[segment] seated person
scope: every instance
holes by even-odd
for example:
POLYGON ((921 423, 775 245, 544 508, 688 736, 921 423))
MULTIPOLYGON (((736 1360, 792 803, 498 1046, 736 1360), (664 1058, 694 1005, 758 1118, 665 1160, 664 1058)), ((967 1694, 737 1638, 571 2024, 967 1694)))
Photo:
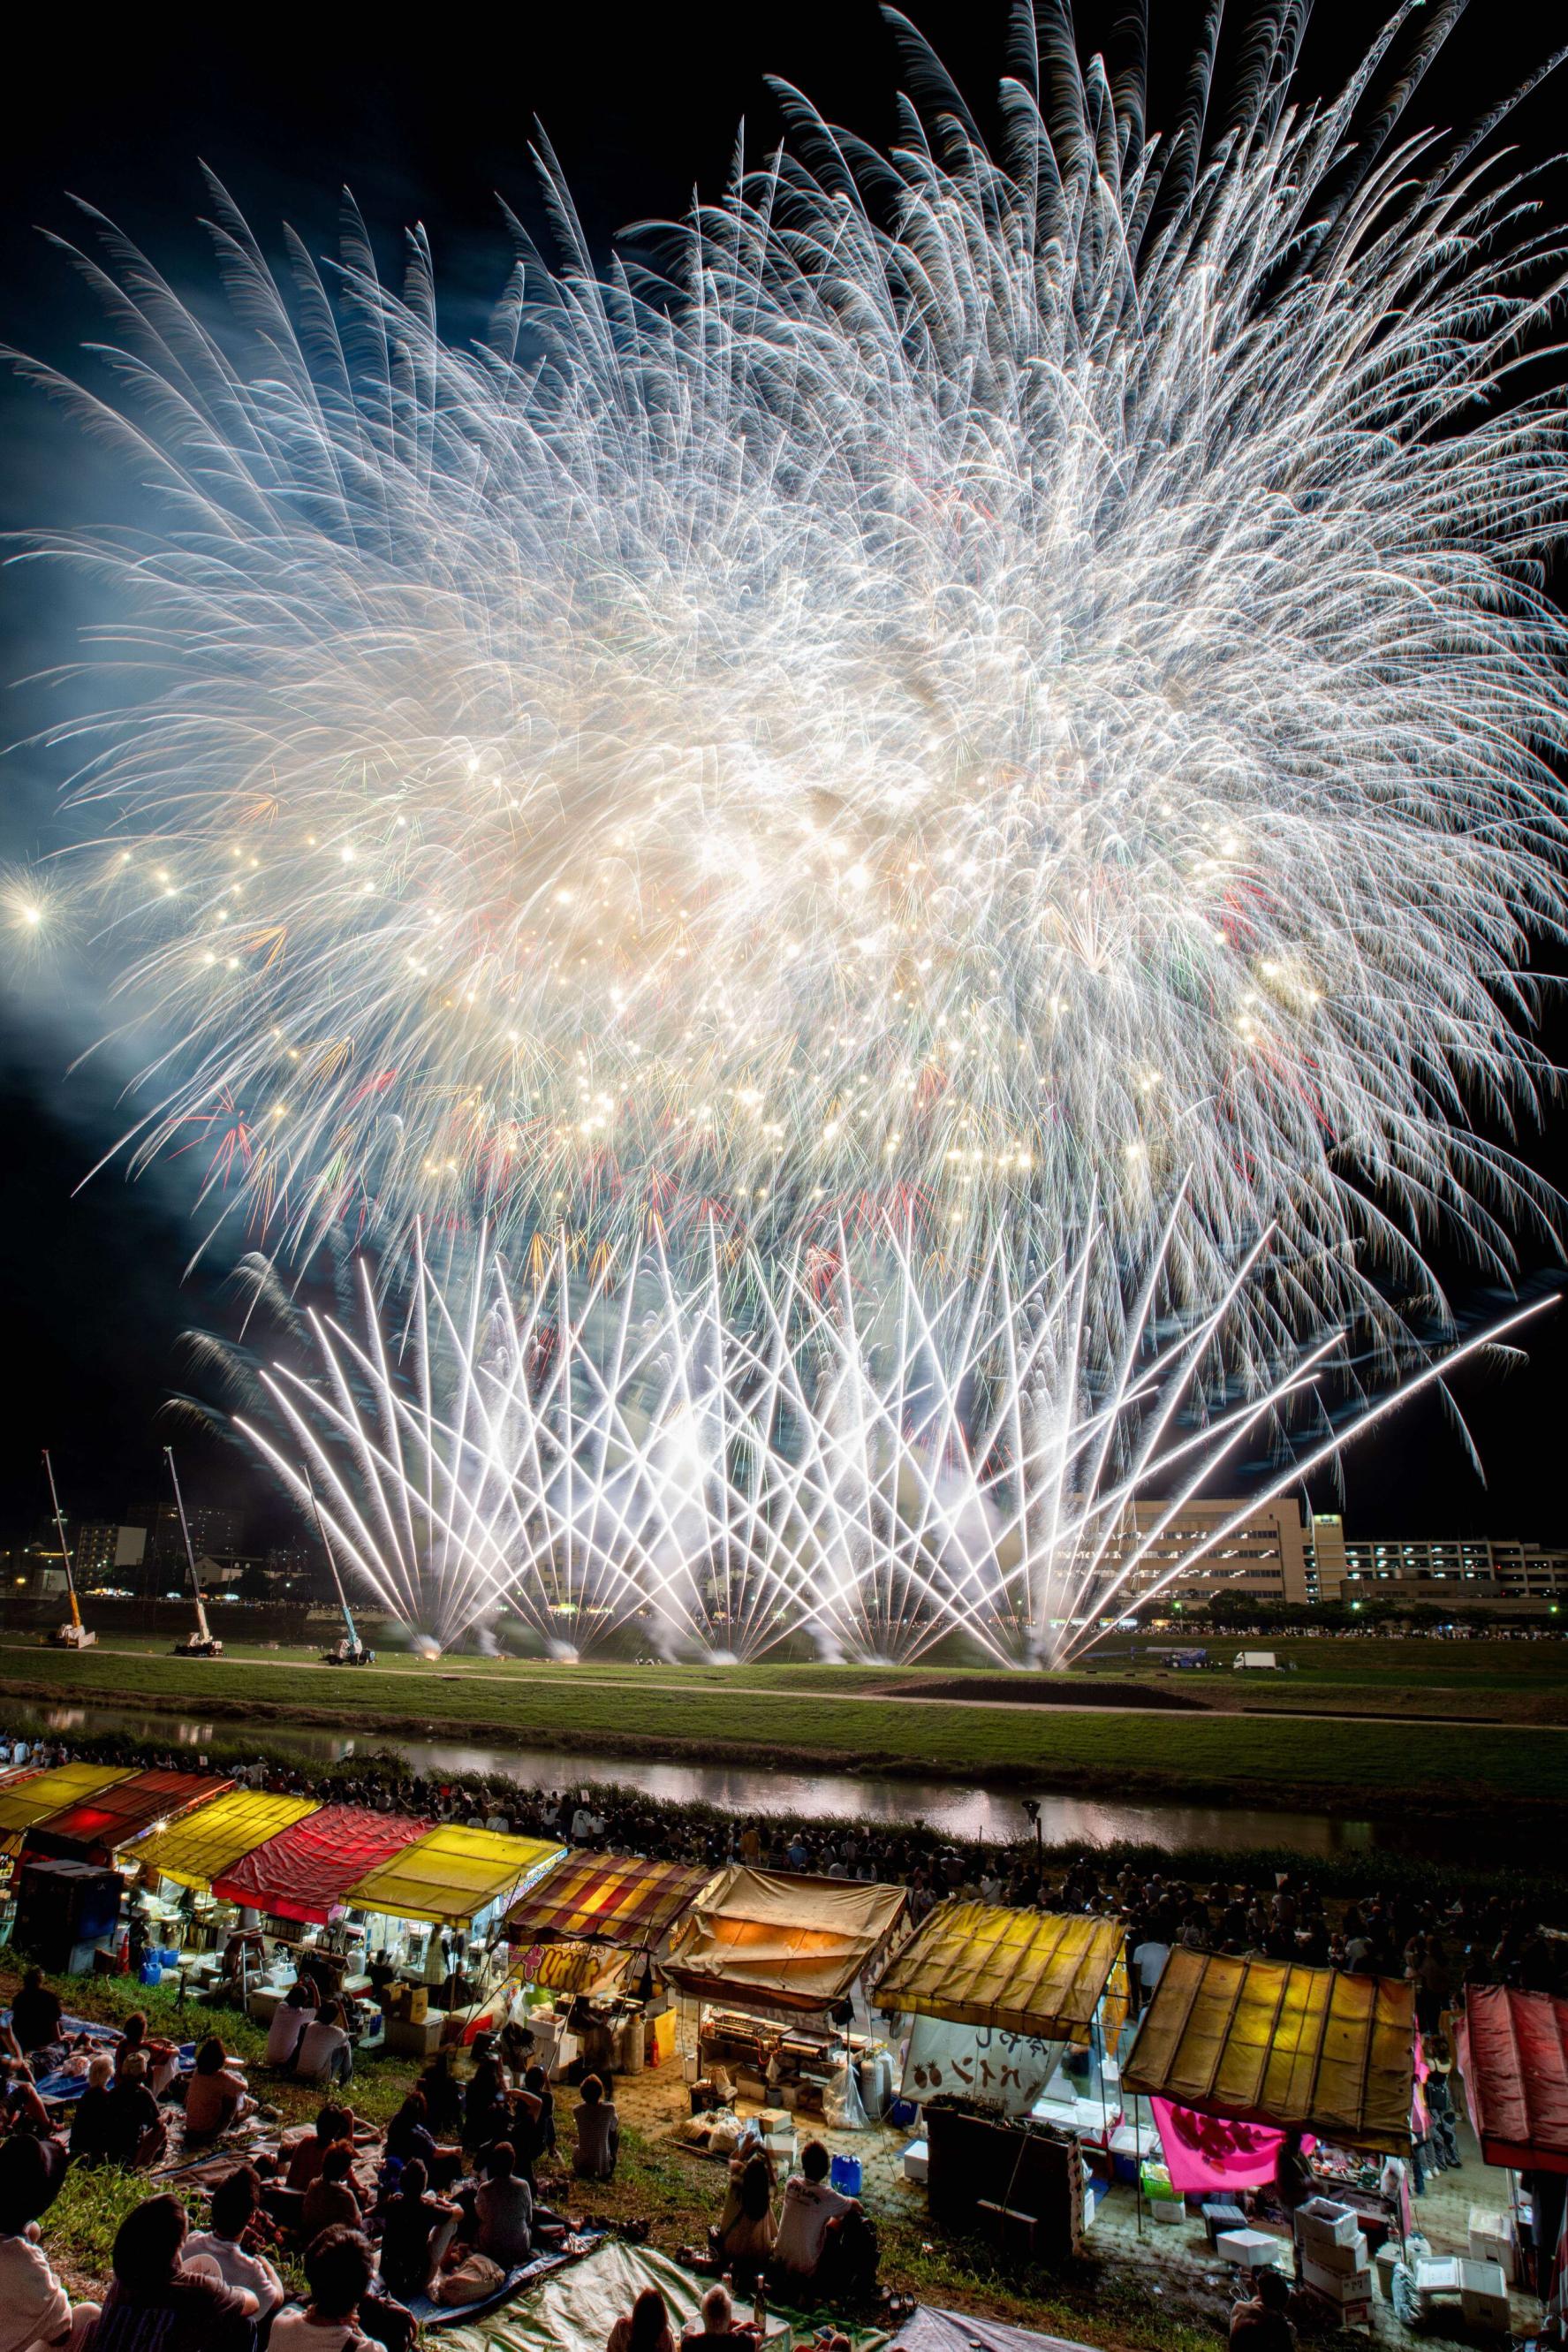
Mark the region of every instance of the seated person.
POLYGON ((703 2297, 699 2318, 688 2324, 682 2336, 683 2352, 754 2352, 758 2340, 755 2326, 737 2322, 728 2288, 719 2282, 708 2289, 703 2297))
POLYGON ((463 2171, 463 2153, 460 2146, 439 2144, 429 2128, 424 2097, 417 2089, 410 2092, 388 2126, 385 2136, 386 2155, 403 2163, 416 2159, 424 2163, 433 2186, 439 2189, 450 2185, 463 2171))
POLYGON ((543 2064, 536 2063, 528 2066, 524 2078, 524 2089, 539 2103, 539 2112, 534 2126, 535 2144, 531 2153, 533 2161, 552 2153, 557 2144, 553 2093, 547 2070, 543 2064))
POLYGON ((831 2161, 828 2148, 815 2138, 802 2147, 800 2172, 790 2176, 785 2185, 777 2230, 774 2258, 777 2268, 791 2281, 812 2281, 821 2264, 830 2224, 837 2218, 862 2210, 858 2201, 831 2188, 828 2180, 831 2161))
POLYGON ((244 2075, 231 2067, 220 2038, 209 2035, 197 2049, 193 2074, 186 2087, 185 2128, 187 2140, 215 2137, 253 2108, 256 2103, 249 2098, 244 2075))
POLYGON ((321 2234, 308 2246, 304 2265, 311 2297, 306 2310, 287 2309, 274 2321, 268 2340, 269 2352, 382 2352, 379 2345, 364 2334, 357 2322, 374 2274, 374 2257, 368 2240, 361 2232, 336 2227, 321 2234))
POLYGON ((113 2060, 108 2053, 99 2052, 89 2063, 86 2086, 78 2100, 70 2128, 69 2151, 72 2160, 89 2162, 105 2160, 110 2151, 106 2134, 112 2134, 110 2088, 114 2074, 113 2060))
POLYGON ((57 1996, 44 1984, 42 1969, 34 1965, 25 1969, 21 1986, 13 2000, 10 2029, 19 2053, 26 2058, 33 2051, 61 2040, 62 2005, 57 1996))
POLYGON ((588 2074, 580 2084, 580 2099, 573 2116, 576 2137, 573 2168, 579 2178, 608 2180, 613 2178, 619 2142, 618 2115, 612 2101, 605 2098, 603 2084, 597 2074, 588 2074))
POLYGON ((503 2069, 495 2056, 486 2053, 478 2057, 464 2097, 463 2144, 472 2150, 481 2150, 512 2136, 513 2111, 503 2069))
POLYGON ((0 2061, 0 2131, 6 2135, 21 2133, 47 2138, 52 2135, 53 2125, 37 2089, 32 2065, 24 2058, 9 2058, 0 2061))
POLYGON ((438 2140, 445 2140, 461 2133, 464 2122, 465 2104, 463 2088, 453 2075, 450 2052, 440 2051, 420 2076, 416 2086, 425 2104, 427 2127, 438 2140))
POLYGON ((117 2075, 122 2073, 128 2062, 136 2054, 145 2058, 147 2068, 147 2085, 155 2098, 161 2098, 178 2077, 178 2053, 175 2045, 162 2038, 149 2036, 146 2014, 137 2011, 126 2018, 120 2040, 113 2052, 117 2075))
POLYGON ((51 2352, 83 2352, 99 2317, 94 2303, 73 2306, 39 2242, 38 2220, 52 2202, 65 2169, 64 2152, 57 2143, 19 2136, 0 2145, 0 2340, 8 2346, 51 2348, 51 2352))
POLYGON ((123 2166, 143 2166, 157 2160, 167 2146, 168 2128, 148 2084, 148 2060, 144 2051, 135 2050, 124 2058, 110 2093, 99 2126, 106 2161, 123 2166))
POLYGON ((292 2148, 285 2184, 289 2190, 305 2191, 319 2175, 327 2149, 340 2141, 353 2146, 355 2132, 355 2119, 350 2109, 330 2102, 319 2112, 313 2137, 308 2137, 292 2148))
POLYGON ((606 2352, 678 2352, 663 2294, 657 2286, 650 2285, 638 2294, 629 2313, 622 2315, 613 2324, 606 2343, 606 2352))
POLYGON ((380 2252, 380 2273, 389 2294, 403 2302, 425 2294, 442 2258, 454 2239, 461 2217, 458 2206, 428 2194, 428 2178, 423 2165, 416 2159, 404 2166, 398 2192, 386 2202, 380 2252))
POLYGON ((148 2200, 130 2212, 120 2226, 113 2248, 113 2275, 92 2342, 93 2352, 143 2352, 151 2345, 160 2352, 251 2352, 258 2302, 251 2292, 229 2287, 205 2270, 185 2272, 181 2262, 188 2232, 186 2210, 178 2198, 166 2193, 148 2200))
POLYGON ((738 2287, 747 2286, 759 2270, 765 2270, 773 2258, 778 2231, 772 2209, 773 2171, 767 2155, 758 2152, 731 2164, 727 2198, 713 2237, 713 2252, 719 2269, 731 2271, 738 2287))
POLYGON ((353 2058, 351 2041, 343 2022, 342 2006, 335 1998, 326 2000, 317 2016, 308 2023, 298 2045, 292 2071, 296 2080, 321 2084, 330 2081, 345 2086, 351 2079, 353 2058))
POLYGON ((517 2175, 514 2147, 503 2140, 492 2147, 484 2161, 486 2176, 477 2188, 475 2198, 477 2251, 507 2270, 528 2262, 530 2254, 534 2208, 533 2192, 528 2180, 517 2175))
POLYGON ((319 2007, 319 1996, 313 1980, 308 1977, 297 1977, 295 1983, 275 2011, 269 2026, 264 2061, 270 2068, 286 2069, 293 2064, 301 2037, 319 2007))
POLYGON ((338 2141, 326 2149, 318 2176, 304 2193, 301 2223, 302 2235, 307 2245, 331 2227, 361 2228, 363 2220, 361 2203, 352 2179, 353 2149, 350 2142, 338 2141))
POLYGON ((1298 2333, 1287 2315, 1291 2297, 1291 2284, 1281 2270, 1267 2267, 1255 2273, 1253 2295, 1232 2305, 1228 2338, 1229 2352, 1293 2352, 1298 2333))
POLYGON ((255 2295, 261 2325, 284 2304, 284 2291, 277 2270, 262 2254, 246 2251, 243 2241, 255 2223, 260 2202, 260 2181, 253 2168, 240 2165, 212 2191, 209 2230, 188 2235, 183 2252, 184 2268, 207 2267, 228 2286, 255 2295))

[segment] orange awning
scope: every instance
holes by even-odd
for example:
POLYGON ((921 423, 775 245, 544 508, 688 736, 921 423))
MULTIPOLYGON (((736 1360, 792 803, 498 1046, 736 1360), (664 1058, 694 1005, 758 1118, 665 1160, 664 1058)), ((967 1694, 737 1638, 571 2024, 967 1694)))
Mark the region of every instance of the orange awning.
POLYGON ((903 1915, 908 1896, 901 1886, 756 1871, 737 1865, 713 1879, 676 1930, 663 1973, 679 1990, 692 1997, 751 2008, 798 2013, 824 2011, 841 2001, 862 1970, 874 1960, 903 1915))

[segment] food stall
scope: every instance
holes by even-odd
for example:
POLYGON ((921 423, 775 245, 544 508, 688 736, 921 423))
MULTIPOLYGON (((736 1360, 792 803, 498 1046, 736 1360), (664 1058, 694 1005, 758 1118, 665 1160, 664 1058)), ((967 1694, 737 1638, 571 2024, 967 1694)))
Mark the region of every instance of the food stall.
POLYGON ((1227 2190, 1270 2182, 1284 2133, 1313 2137, 1311 2163, 1322 2194, 1310 2203, 1346 2218, 1333 2225, 1320 2216, 1299 2229, 1305 2280, 1344 2324, 1364 2315, 1371 2297, 1370 2266, 1384 2241, 1404 2240, 1409 2227, 1405 2168, 1384 2160, 1409 2154, 1415 2084, 1413 1990, 1409 1983, 1292 1964, 1176 1949, 1166 1964, 1122 2074, 1125 2091, 1150 2100, 1175 2197, 1213 2187, 1216 2167, 1227 2190), (1320 2262, 1307 2244, 1322 2231, 1320 2262))
POLYGON ((1093 2208, 1083 2144, 1095 2143, 1108 2173, 1110 2139, 1123 2111, 1115 2051, 1127 2004, 1123 1929, 1113 1920, 965 1902, 935 1910, 883 1972, 873 1996, 878 2007, 911 2021, 904 2052, 902 2093, 922 2107, 925 2133, 905 2153, 907 2176, 926 2180, 932 2217, 951 2226, 988 2233, 1019 2251, 1056 2259, 1076 2251, 1093 2208))
POLYGON ((261 1916, 262 1950, 253 1983, 246 1969, 246 2007, 256 2022, 267 2023, 300 1973, 312 1975, 322 1995, 340 1996, 350 2006, 350 2022, 359 2036, 380 2034, 380 2005, 367 2000, 371 1990, 364 1933, 350 1922, 350 1890, 360 1878, 421 1836, 427 1826, 416 1818, 329 1802, 293 1822, 242 1856, 213 1884, 214 1897, 261 1916))
POLYGON ((345 1893, 345 1902, 365 1916, 365 1949, 396 1975, 385 1997, 388 2045, 410 2054, 426 2055, 439 2046, 452 2011, 481 2007, 506 1979, 510 1958, 503 1916, 515 1897, 550 1870, 567 1851, 558 1843, 451 1824, 425 1830, 363 1874, 345 1893))
POLYGON ((50 1815, 132 1776, 133 1768, 82 1762, 69 1764, 46 1770, 21 1769, 0 1778, 0 1900, 9 1906, 16 1895, 15 1866, 23 1851, 29 1831, 50 1815))
POLYGON ((190 1957, 221 1953, 229 1933, 241 1924, 238 1907, 217 1897, 212 1890, 251 1850, 319 1808, 314 1799, 233 1788, 123 1849, 122 1862, 141 1872, 141 1888, 136 1899, 146 1918, 151 1942, 190 1957))
POLYGON ((1528 2251, 1536 2250, 1536 2284, 1547 2302, 1568 2217, 1568 2002, 1549 1994, 1497 1985, 1469 1985, 1455 2031, 1456 2052, 1468 2110, 1484 2162, 1507 2175, 1507 2204, 1503 2209, 1471 2208, 1468 2248, 1472 2259, 1497 2261, 1510 2283, 1523 2283, 1529 2272, 1528 2251))
POLYGON ((538 2061, 559 2074, 580 2063, 590 2072, 606 2066, 617 2074, 639 2071, 647 2059, 669 2055, 674 2046, 674 2019, 659 1994, 649 2000, 651 1963, 663 1953, 674 1925, 702 1892, 713 1874, 686 1864, 619 1854, 587 1853, 570 1856, 513 1904, 507 1918, 517 1997, 513 2011, 524 2011, 538 2061), (659 2048, 660 2016, 669 2019, 664 2048, 659 2048))
POLYGON ((184 1772, 171 1769, 142 1769, 76 1799, 37 1821, 26 1835, 27 1850, 57 1859, 110 1862, 125 1848, 150 1832, 182 1820, 234 1785, 225 1775, 184 1772))
MULTIPOLYGON (((740 2096, 848 2124, 863 2119, 862 2081, 868 2089, 886 2052, 870 2032, 853 2030, 851 1994, 862 1973, 873 1969, 905 1914, 907 1892, 900 1886, 760 1871, 736 1864, 710 1880, 673 1934, 664 1973, 681 1999, 680 2041, 702 2077, 730 2081, 740 2096)), ((879 2115, 883 2102, 873 2091, 871 2104, 879 2115)))

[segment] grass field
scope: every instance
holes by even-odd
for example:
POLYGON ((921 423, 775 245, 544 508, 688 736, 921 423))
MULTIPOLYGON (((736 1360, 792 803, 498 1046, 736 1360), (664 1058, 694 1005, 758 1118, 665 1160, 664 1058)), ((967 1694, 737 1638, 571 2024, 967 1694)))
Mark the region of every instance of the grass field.
MULTIPOLYGON (((1391 1643, 1379 1683, 1364 1653, 1383 1644, 1300 1643, 1297 1652, 1342 1651, 1263 1689, 1258 1713, 1232 1712, 1241 1696, 1228 1675, 1212 1712, 1166 1714, 885 1696, 887 1684, 917 1685, 918 1677, 883 1668, 819 1666, 629 1666, 397 1658, 352 1676, 267 1651, 213 1662, 101 1649, 78 1655, 0 1642, 0 1698, 144 1706, 256 1727, 303 1725, 392 1738, 467 1737, 498 1744, 590 1748, 610 1756, 706 1758, 1147 1795, 1386 1810, 1394 1805, 1461 1811, 1511 1804, 1568 1805, 1568 1732, 1507 1719, 1513 1702, 1559 1700, 1564 1654, 1559 1645, 1391 1643), (1395 1706, 1332 1721, 1291 1720, 1291 1711, 1375 1699, 1379 1686, 1395 1706), (1414 1692, 1439 1717, 1481 1714, 1480 1722, 1400 1720, 1397 1696, 1414 1692), (1469 1665, 1482 1649, 1503 1654, 1469 1665)), ((1167 1685, 1204 1696, 1219 1677, 1167 1677, 1167 1685)))

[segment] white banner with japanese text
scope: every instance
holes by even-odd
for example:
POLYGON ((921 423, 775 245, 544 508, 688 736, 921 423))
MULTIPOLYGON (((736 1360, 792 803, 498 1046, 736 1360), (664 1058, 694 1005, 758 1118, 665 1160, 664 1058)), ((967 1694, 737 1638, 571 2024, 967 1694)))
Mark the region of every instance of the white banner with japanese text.
POLYGON ((939 2093, 958 2094, 1015 2116, 1028 2113, 1039 2100, 1065 2053, 1068 2044, 919 2015, 914 2019, 903 2073, 902 2095, 918 2103, 939 2093))

